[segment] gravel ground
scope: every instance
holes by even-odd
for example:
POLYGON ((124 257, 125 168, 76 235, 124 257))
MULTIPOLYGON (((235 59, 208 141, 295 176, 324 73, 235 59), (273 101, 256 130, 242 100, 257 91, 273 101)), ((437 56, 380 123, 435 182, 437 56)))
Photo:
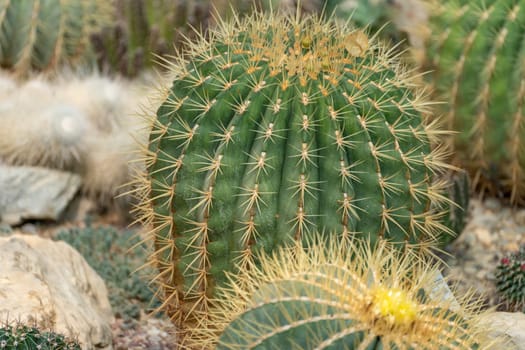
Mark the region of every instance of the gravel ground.
POLYGON ((177 348, 174 333, 175 329, 168 319, 150 318, 146 317, 138 324, 131 327, 118 319, 112 324, 113 336, 113 344, 114 350, 138 350, 142 349, 155 350, 169 350, 177 348))
POLYGON ((457 292, 462 294, 469 290, 473 291, 484 299, 487 306, 497 306, 500 310, 505 311, 502 301, 498 297, 495 285, 495 275, 496 267, 503 256, 511 252, 516 252, 521 245, 525 244, 525 209, 514 209, 504 205, 496 199, 487 199, 483 201, 472 199, 470 203, 468 224, 461 234, 446 250, 451 256, 445 258, 448 268, 443 272, 457 288, 457 292))

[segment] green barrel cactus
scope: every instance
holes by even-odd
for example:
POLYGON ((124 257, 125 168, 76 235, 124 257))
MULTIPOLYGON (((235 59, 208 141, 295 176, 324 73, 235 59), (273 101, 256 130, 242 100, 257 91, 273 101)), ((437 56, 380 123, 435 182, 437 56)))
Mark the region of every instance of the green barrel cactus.
POLYGON ((84 57, 89 51, 89 38, 92 33, 100 28, 107 19, 107 6, 106 1, 100 0, 1 0, 0 5, 0 66, 12 70, 18 74, 24 74, 31 70, 50 70, 63 63, 71 63, 84 57))
POLYGON ((497 268, 496 277, 496 283, 498 291, 510 310, 525 312, 525 245, 520 248, 520 251, 502 258, 497 268))
POLYGON ((301 349, 305 350, 322 349, 394 349, 401 350, 424 349, 461 350, 474 349, 497 349, 497 339, 485 339, 478 321, 481 315, 479 300, 457 300, 440 276, 435 264, 421 260, 413 254, 404 254, 394 250, 383 242, 373 252, 367 243, 360 246, 331 244, 315 244, 306 250, 302 247, 280 250, 271 257, 262 257, 260 267, 252 266, 251 270, 242 272, 229 286, 218 293, 221 297, 208 323, 196 329, 189 344, 199 349, 301 349))
POLYGON ((522 44, 525 37, 525 0, 449 0, 439 3, 433 13, 432 23, 433 35, 427 48, 428 68, 434 71, 433 79, 438 99, 445 101, 442 112, 446 115, 447 128, 460 132, 451 137, 450 143, 454 145, 458 163, 470 171, 474 179, 473 184, 481 190, 494 195, 507 195, 513 204, 523 204, 525 199, 525 114, 523 107, 525 96, 525 51, 522 44))
POLYGON ((445 168, 441 149, 433 145, 441 131, 426 122, 428 117, 423 91, 414 87, 409 76, 382 46, 372 41, 361 31, 314 17, 299 18, 282 15, 256 13, 237 22, 221 23, 208 40, 202 39, 191 46, 187 60, 181 59, 172 66, 175 78, 153 120, 146 156, 147 172, 141 181, 144 189, 141 208, 145 219, 152 225, 156 251, 154 260, 160 269, 159 279, 165 304, 178 322, 190 322, 195 315, 206 314, 215 287, 225 284, 224 272, 241 269, 252 261, 255 253, 299 241, 312 232, 319 232, 336 240, 369 239, 372 245, 381 238, 394 242, 401 249, 415 248, 426 251, 443 234, 451 234, 440 221, 446 199, 441 191, 444 184, 434 176, 445 168))

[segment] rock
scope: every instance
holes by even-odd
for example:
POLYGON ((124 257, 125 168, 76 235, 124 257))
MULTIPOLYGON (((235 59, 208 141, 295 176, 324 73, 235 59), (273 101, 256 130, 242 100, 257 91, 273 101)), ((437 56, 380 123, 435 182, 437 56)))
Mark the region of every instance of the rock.
POLYGON ((69 336, 77 337, 83 349, 112 349, 112 337, 111 324, 113 317, 106 287, 103 281, 76 250, 64 242, 57 242, 32 235, 23 235, 16 233, 7 237, 0 237, 0 308, 0 320, 19 320, 32 324, 36 322, 40 327, 51 328, 57 332, 69 336))
POLYGON ((525 313, 494 312, 487 315, 483 318, 482 322, 490 327, 491 331, 489 335, 492 337, 503 337, 507 338, 510 344, 506 349, 525 350, 525 313))
POLYGON ((425 291, 427 292, 431 299, 440 301, 448 304, 451 310, 459 310, 460 306, 458 302, 443 276, 440 271, 436 271, 434 276, 433 283, 430 284, 424 287, 425 291))
POLYGON ((490 231, 485 228, 479 227, 481 228, 477 228, 474 232, 476 236, 479 241, 484 247, 488 247, 492 244, 492 240, 493 238, 490 231))
POLYGON ((66 172, 37 167, 21 166, 12 166, 0 165, 0 222, 6 223, 10 225, 14 225, 22 223, 24 219, 58 220, 61 214, 80 187, 81 179, 78 175, 66 172))

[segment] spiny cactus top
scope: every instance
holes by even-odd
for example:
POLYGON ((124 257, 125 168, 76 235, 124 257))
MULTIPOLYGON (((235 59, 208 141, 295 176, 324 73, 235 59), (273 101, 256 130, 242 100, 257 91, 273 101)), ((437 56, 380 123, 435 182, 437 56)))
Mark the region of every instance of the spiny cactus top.
POLYGON ((20 74, 24 74, 31 69, 42 70, 52 68, 61 63, 70 62, 81 57, 86 53, 89 46, 89 35, 101 26, 107 19, 108 2, 103 0, 1 0, 0 4, 0 66, 9 68, 20 74))
POLYGON ((244 19, 221 24, 209 37, 192 44, 188 61, 181 60, 173 65, 175 77, 166 99, 154 117, 147 154, 147 176, 143 181, 146 190, 142 207, 145 216, 152 224, 160 275, 168 300, 182 318, 206 310, 207 300, 213 293, 214 286, 224 284, 224 273, 251 262, 254 252, 301 240, 307 233, 320 232, 337 240, 365 237, 373 243, 381 237, 396 242, 400 247, 413 246, 426 248, 443 229, 435 203, 443 199, 440 193, 442 183, 435 181, 434 173, 442 169, 441 152, 431 144, 439 132, 434 125, 426 125, 423 92, 414 88, 408 76, 385 49, 371 41, 363 32, 312 17, 298 19, 281 15, 254 14, 244 19))
POLYGON ((525 0, 451 0, 440 2, 434 13, 432 23, 434 35, 429 42, 428 56, 434 75, 438 98, 448 102, 444 105, 448 128, 460 131, 454 138, 457 153, 463 165, 471 170, 481 188, 497 194, 504 193, 509 194, 512 203, 523 203, 525 199, 525 115, 523 107, 525 96, 525 49, 523 42, 525 35, 525 0))
POLYGON ((332 242, 331 244, 316 244, 305 250, 301 247, 279 250, 272 256, 262 256, 260 266, 252 266, 249 271, 245 270, 224 289, 220 288, 218 304, 211 314, 210 321, 195 329, 187 345, 203 349, 300 349, 304 350, 321 349, 386 349, 395 350, 430 349, 452 350, 483 349, 498 349, 495 342, 500 340, 485 338, 477 321, 479 317, 479 301, 456 299, 442 279, 437 278, 438 266, 422 260, 412 253, 404 254, 394 250, 387 244, 380 242, 374 252, 368 244, 346 246, 332 242))
POLYGON ((501 259, 500 263, 497 268, 496 277, 498 291, 510 310, 525 312, 525 245, 523 245, 518 252, 509 255, 501 259))

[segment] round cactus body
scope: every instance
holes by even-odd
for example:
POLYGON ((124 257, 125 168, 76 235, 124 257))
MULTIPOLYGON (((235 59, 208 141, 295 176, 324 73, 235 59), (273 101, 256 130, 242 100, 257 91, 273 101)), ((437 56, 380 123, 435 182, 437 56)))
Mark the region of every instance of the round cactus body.
POLYGON ((381 241, 373 252, 367 244, 361 246, 330 244, 317 244, 305 249, 301 247, 279 250, 271 257, 263 256, 259 267, 254 267, 249 271, 243 271, 229 286, 218 293, 221 297, 208 322, 195 330, 188 344, 200 349, 307 349, 367 349, 371 350, 388 349, 406 350, 421 349, 463 350, 472 349, 497 349, 496 339, 485 339, 478 321, 480 314, 475 300, 457 300, 439 276, 437 265, 417 259, 416 255, 400 253, 381 241))
POLYGON ((363 32, 311 17, 300 19, 284 16, 255 14, 233 24, 223 23, 210 35, 211 39, 193 44, 189 53, 190 59, 173 64, 175 79, 154 119, 148 148, 144 203, 145 217, 152 223, 156 252, 154 258, 161 270, 160 279, 172 311, 186 320, 193 314, 206 311, 207 299, 213 295, 214 287, 225 283, 224 273, 251 264, 255 253, 299 241, 309 233, 319 232, 336 240, 350 240, 356 237, 369 239, 372 244, 381 237, 394 242, 401 248, 414 247, 427 248, 441 234, 449 234, 440 221, 441 182, 434 180, 434 174, 442 169, 441 152, 432 145, 438 131, 432 124, 427 126, 422 91, 414 89, 407 75, 382 47, 370 41, 363 32))
POLYGON ((89 47, 89 35, 100 27, 106 18, 105 12, 107 5, 105 1, 95 0, 25 0, 21 1, 5 0, 0 2, 0 66, 9 68, 22 75, 31 69, 44 70, 52 68, 61 63, 70 62, 83 56, 89 47))
POLYGON ((432 19, 434 37, 430 41, 427 55, 439 98, 448 103, 443 105, 449 129, 460 132, 452 136, 460 164, 471 171, 475 180, 474 184, 484 191, 499 195, 508 195, 514 204, 523 204, 525 197, 525 115, 523 104, 525 97, 525 51, 522 44, 525 37, 525 0, 454 0, 441 2, 432 19))
POLYGON ((502 258, 497 268, 496 276, 497 282, 497 289, 510 310, 525 312, 525 246, 522 246, 518 252, 502 258))

